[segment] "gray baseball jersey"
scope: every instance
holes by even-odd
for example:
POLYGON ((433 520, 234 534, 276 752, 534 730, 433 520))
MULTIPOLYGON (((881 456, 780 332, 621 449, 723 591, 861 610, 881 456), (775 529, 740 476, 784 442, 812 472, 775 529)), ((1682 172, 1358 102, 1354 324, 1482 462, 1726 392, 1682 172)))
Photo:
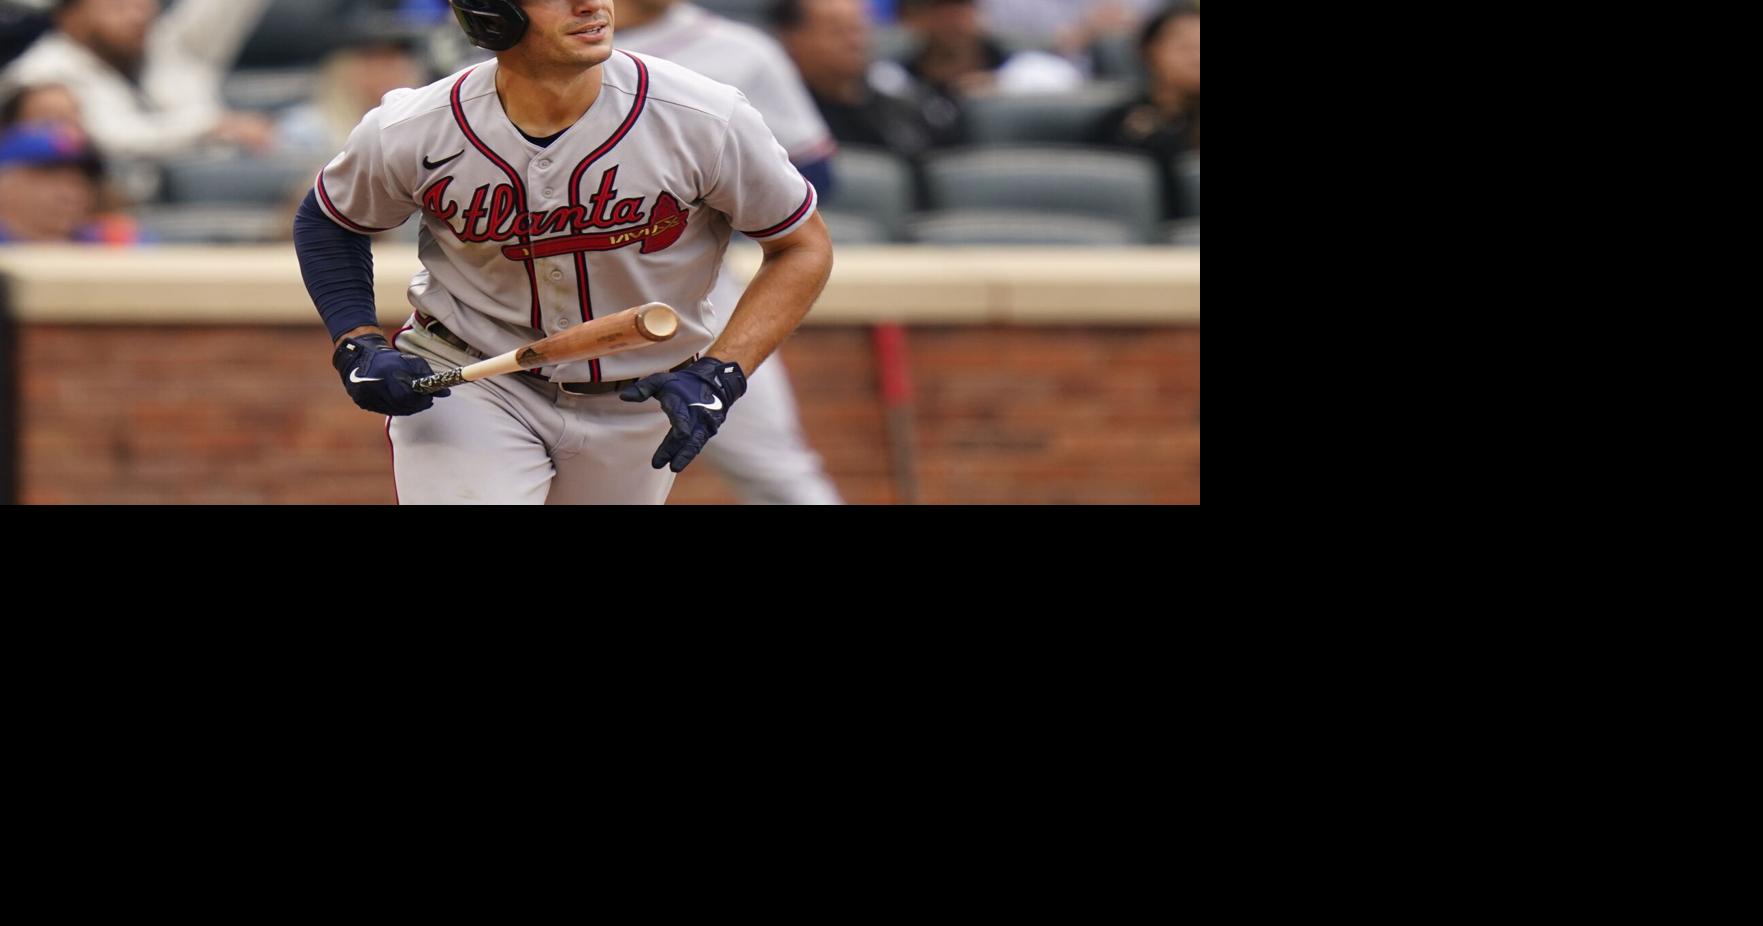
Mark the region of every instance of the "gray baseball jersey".
POLYGON ((603 65, 603 90, 585 115, 546 148, 532 143, 507 119, 495 87, 496 61, 485 62, 421 89, 392 91, 352 134, 344 151, 321 172, 316 183, 317 200, 330 218, 357 233, 383 232, 422 212, 419 253, 423 267, 408 290, 413 306, 486 354, 497 354, 589 319, 655 300, 679 310, 682 330, 672 341, 595 360, 545 368, 540 372, 557 381, 616 381, 663 371, 708 348, 723 324, 709 298, 733 229, 762 240, 790 234, 814 213, 817 197, 742 92, 669 62, 619 49, 603 65))

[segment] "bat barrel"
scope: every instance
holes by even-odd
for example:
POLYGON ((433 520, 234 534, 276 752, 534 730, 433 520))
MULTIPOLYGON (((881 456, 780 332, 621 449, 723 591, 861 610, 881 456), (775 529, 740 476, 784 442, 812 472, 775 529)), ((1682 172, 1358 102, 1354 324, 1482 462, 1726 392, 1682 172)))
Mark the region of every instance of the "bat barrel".
POLYGON ((657 342, 669 340, 677 333, 679 321, 676 311, 664 303, 650 303, 636 310, 636 323, 638 332, 646 339, 657 342))

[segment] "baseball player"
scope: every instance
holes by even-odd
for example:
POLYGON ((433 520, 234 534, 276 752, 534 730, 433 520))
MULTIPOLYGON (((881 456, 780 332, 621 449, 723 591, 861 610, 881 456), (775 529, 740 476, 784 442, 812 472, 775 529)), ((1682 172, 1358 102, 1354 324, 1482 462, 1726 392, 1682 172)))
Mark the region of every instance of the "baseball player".
POLYGON ((497 56, 422 89, 392 91, 356 128, 342 153, 321 172, 295 223, 296 246, 308 288, 333 337, 333 364, 357 405, 386 415, 399 500, 406 503, 662 503, 677 475, 712 439, 746 391, 746 379, 801 322, 830 274, 832 247, 816 210, 817 195, 740 92, 666 61, 616 48, 613 0, 451 0, 469 39, 497 56), (414 378, 504 352, 599 316, 655 300, 680 311, 679 335, 638 350, 465 384, 429 397, 410 389, 414 378), (368 235, 397 226, 420 210, 419 271, 408 290, 415 312, 390 343, 375 325, 368 235), (760 270, 733 310, 709 299, 735 229, 757 240, 765 253, 760 270))
MULTIPOLYGON (((674 62, 743 91, 800 171, 823 194, 831 187, 830 159, 837 147, 791 60, 777 42, 758 29, 677 0, 624 0, 620 7, 618 47, 674 62)), ((841 498, 807 441, 801 426, 791 385, 780 355, 749 379, 741 414, 731 419, 703 456, 730 480, 743 500, 752 503, 795 504, 838 504, 841 498)), ((710 298, 715 306, 736 305, 743 291, 735 271, 725 267, 710 298)))

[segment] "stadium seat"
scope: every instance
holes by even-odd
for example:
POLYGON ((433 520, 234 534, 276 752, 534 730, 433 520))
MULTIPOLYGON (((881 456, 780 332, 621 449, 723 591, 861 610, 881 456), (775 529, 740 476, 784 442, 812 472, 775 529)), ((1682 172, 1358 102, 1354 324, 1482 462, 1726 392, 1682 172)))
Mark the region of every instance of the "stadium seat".
POLYGON ((967 149, 931 156, 926 165, 926 180, 933 205, 939 209, 1020 210, 1068 213, 1123 222, 1139 242, 1155 243, 1162 210, 1162 195, 1154 163, 1139 154, 1072 147, 1000 147, 967 149))
POLYGON ((291 202, 315 176, 310 159, 286 160, 271 158, 224 158, 202 157, 168 162, 164 168, 160 198, 167 203, 180 204, 200 203, 277 204, 291 202))
POLYGON ((972 99, 965 107, 968 128, 973 141, 979 144, 1045 143, 1085 144, 1104 114, 1127 100, 1131 92, 1127 86, 1097 84, 1075 93, 1063 94, 984 97, 972 99))
POLYGON ((1038 33, 1034 30, 1024 31, 1012 29, 1006 24, 1000 24, 986 30, 987 38, 994 43, 1008 56, 1027 51, 1055 52, 1054 45, 1050 36, 1038 33))
POLYGON ((862 215, 836 211, 822 211, 822 216, 827 226, 832 241, 838 245, 886 244, 893 238, 882 224, 862 215))
POLYGON ((339 25, 349 20, 349 14, 359 12, 359 0, 273 0, 244 46, 234 67, 242 69, 315 66, 336 48, 339 25))
POLYGON ((254 244, 284 241, 291 237, 291 212, 259 206, 179 205, 141 207, 132 213, 138 222, 145 244, 254 244))
POLYGON ((1183 212, 1186 216, 1196 217, 1200 216, 1200 158, 1198 154, 1192 154, 1175 163, 1175 175, 1182 196, 1183 212))
POLYGON ((300 67, 236 71, 228 75, 222 87, 222 96, 227 106, 232 109, 270 113, 308 102, 313 96, 318 76, 313 69, 300 67))
POLYGON ((916 195, 911 168, 905 160, 885 150, 846 145, 835 155, 833 163, 834 185, 833 193, 822 206, 827 210, 866 217, 882 229, 886 240, 901 240, 907 215, 916 209, 916 195))
POLYGON ((1113 35, 1100 37, 1088 49, 1094 76, 1101 80, 1139 81, 1142 75, 1142 66, 1136 43, 1136 36, 1126 35, 1113 35))
POLYGON ((764 29, 769 29, 770 10, 776 0, 696 0, 697 5, 723 16, 733 19, 740 20, 764 29))
POLYGON ((1038 245, 1068 247, 1130 246, 1141 243, 1141 236, 1133 227, 1121 221, 1073 215, 1068 213, 1019 210, 952 210, 923 214, 912 219, 909 224, 911 238, 919 243, 965 246, 1001 245, 1038 245))

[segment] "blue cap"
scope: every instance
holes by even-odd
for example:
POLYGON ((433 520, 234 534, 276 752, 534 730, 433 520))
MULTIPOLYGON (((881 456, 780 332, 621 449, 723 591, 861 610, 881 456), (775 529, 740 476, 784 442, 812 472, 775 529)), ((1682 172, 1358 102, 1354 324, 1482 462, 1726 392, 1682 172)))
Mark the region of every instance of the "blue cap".
POLYGON ((98 154, 78 135, 63 128, 46 124, 28 124, 14 127, 0 136, 0 168, 15 166, 46 166, 67 165, 80 166, 95 175, 102 170, 98 154))

